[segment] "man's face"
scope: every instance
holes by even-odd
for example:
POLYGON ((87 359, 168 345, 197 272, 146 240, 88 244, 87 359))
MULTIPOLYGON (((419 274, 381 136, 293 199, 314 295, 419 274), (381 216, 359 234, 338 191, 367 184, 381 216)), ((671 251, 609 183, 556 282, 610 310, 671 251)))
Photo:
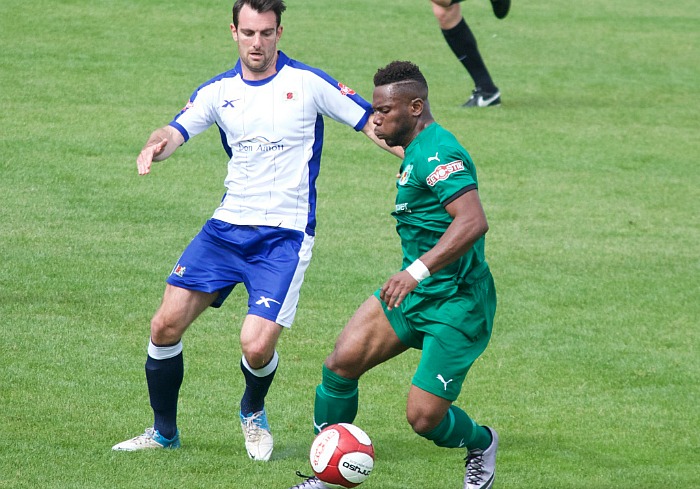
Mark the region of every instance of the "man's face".
POLYGON ((244 5, 240 12, 238 22, 238 29, 231 23, 231 31, 234 39, 238 44, 239 56, 244 69, 244 78, 258 80, 266 78, 274 74, 276 61, 277 45, 282 33, 282 26, 277 26, 275 13, 271 11, 260 14, 248 5, 244 5))
POLYGON ((376 87, 373 92, 373 99, 372 106, 375 111, 373 115, 373 121, 375 125, 374 131, 376 136, 380 139, 384 140, 389 146, 406 146, 412 138, 412 134, 416 123, 415 119, 410 112, 410 101, 403 97, 394 85, 385 85, 376 87))

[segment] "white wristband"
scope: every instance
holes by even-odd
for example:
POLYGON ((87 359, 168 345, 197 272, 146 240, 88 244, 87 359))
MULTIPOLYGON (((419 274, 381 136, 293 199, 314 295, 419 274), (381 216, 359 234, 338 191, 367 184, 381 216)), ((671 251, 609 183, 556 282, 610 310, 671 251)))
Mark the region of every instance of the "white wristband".
POLYGON ((430 271, 423 262, 419 258, 410 265, 405 269, 415 280, 419 283, 430 276, 430 271))

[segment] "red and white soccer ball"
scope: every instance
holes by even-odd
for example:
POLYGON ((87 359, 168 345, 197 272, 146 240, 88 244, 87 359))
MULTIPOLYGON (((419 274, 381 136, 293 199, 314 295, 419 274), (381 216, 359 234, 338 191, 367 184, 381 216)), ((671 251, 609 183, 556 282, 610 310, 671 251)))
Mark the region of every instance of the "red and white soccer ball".
POLYGON ((329 487, 337 489, 352 488, 365 481, 372 471, 374 464, 374 449, 370 438, 365 432, 353 424, 340 423, 328 426, 319 433, 313 442, 310 453, 310 460, 312 468, 316 476, 329 487))

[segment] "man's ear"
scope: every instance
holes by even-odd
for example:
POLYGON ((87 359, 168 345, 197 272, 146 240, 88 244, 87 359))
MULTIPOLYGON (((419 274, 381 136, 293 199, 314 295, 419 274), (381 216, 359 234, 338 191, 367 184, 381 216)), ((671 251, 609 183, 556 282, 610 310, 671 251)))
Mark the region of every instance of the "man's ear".
POLYGON ((424 109, 425 104, 423 98, 414 98, 411 102, 409 108, 410 113, 412 116, 419 117, 422 113, 424 109))

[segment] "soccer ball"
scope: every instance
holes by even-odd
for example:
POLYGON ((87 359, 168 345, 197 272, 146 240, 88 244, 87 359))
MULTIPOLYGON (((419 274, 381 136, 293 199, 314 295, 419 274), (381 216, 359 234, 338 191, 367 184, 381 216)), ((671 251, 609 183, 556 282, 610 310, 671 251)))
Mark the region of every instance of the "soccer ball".
POLYGON ((370 438, 365 432, 353 424, 341 423, 328 426, 319 433, 311 446, 310 457, 311 466, 316 476, 329 487, 337 489, 353 488, 367 479, 373 469, 374 463, 374 449, 370 438))

